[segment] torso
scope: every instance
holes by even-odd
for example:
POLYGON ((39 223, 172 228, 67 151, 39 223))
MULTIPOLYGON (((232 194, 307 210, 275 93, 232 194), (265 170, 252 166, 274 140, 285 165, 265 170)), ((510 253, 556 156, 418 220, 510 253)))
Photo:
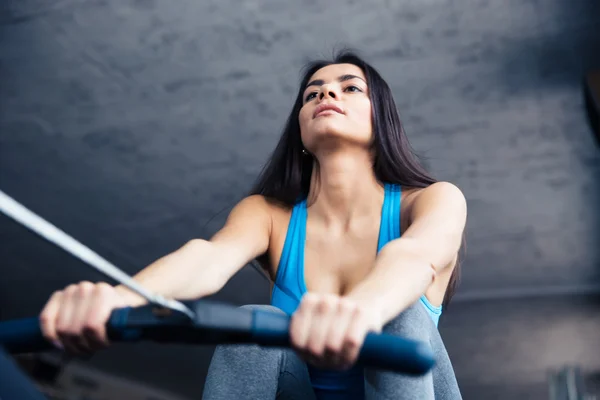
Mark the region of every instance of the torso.
MULTIPOLYGON (((332 293, 343 295, 349 292, 368 275, 376 258, 381 209, 374 209, 372 217, 364 218, 360 221, 354 221, 348 229, 343 231, 329 228, 311 218, 310 207, 308 207, 306 231, 304 274, 307 291, 321 293, 332 293)), ((283 249, 292 209, 273 203, 270 207, 272 222, 270 244, 267 254, 261 258, 260 263, 267 272, 273 284, 277 275, 277 269, 283 249)), ((444 269, 424 295, 434 307, 441 305, 453 268, 444 269)), ((401 205, 401 234, 410 226, 410 210, 421 189, 402 190, 401 205)))

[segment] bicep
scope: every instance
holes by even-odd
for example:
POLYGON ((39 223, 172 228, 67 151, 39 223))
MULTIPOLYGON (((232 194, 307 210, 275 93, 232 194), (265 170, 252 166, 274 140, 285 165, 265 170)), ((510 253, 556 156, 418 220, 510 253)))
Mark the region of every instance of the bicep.
POLYGON ((424 256, 438 270, 450 264, 455 260, 461 245, 466 222, 467 212, 466 201, 461 191, 455 186, 446 182, 438 182, 423 190, 415 200, 410 211, 410 221, 409 226, 402 237, 407 245, 424 256))
POLYGON ((224 225, 210 240, 211 242, 227 260, 226 264, 232 265, 240 268, 257 257, 265 253, 268 249, 270 240, 271 219, 268 202, 261 196, 255 195, 246 198, 239 202, 231 211, 224 225))

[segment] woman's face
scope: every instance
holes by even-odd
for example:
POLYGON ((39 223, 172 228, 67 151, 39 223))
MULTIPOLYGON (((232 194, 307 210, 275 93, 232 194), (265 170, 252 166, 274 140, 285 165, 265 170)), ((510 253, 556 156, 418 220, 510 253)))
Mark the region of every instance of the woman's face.
POLYGON ((371 142, 372 134, 372 120, 371 104, 365 76, 360 68, 352 64, 333 64, 320 69, 313 74, 303 92, 303 105, 299 114, 299 120, 302 141, 307 150, 314 153, 321 145, 345 142, 362 145, 368 148, 371 142))

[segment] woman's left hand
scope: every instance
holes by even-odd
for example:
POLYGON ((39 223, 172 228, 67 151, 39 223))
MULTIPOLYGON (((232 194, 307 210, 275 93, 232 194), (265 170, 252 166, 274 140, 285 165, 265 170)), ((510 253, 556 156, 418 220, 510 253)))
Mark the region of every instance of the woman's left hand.
POLYGON ((292 348, 306 361, 319 368, 328 369, 345 370, 350 368, 356 361, 367 333, 371 332, 380 333, 383 325, 381 314, 378 310, 362 306, 351 299, 329 294, 305 293, 297 310, 291 317, 290 333, 292 348))

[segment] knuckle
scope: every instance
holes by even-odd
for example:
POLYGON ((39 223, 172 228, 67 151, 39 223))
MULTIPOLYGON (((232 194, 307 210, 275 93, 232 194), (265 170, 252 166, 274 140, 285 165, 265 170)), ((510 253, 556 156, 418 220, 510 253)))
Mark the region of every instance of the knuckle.
POLYGON ((95 285, 92 283, 88 281, 82 281, 77 285, 78 293, 84 295, 92 291, 93 290, 95 285))
POLYGON ((105 282, 100 282, 94 285, 94 286, 97 291, 108 291, 113 289, 113 286, 105 282))
POLYGON ((311 307, 317 304, 318 300, 316 295, 312 293, 309 293, 305 294, 302 300, 302 304, 306 307, 311 307))
POLYGON ((93 289, 93 293, 98 296, 108 296, 111 292, 113 287, 106 283, 102 283, 95 284, 93 289))
POLYGON ((356 308, 355 303, 345 298, 341 298, 339 301, 338 306, 341 311, 350 313, 354 312, 355 308, 356 308))
POLYGON ((74 284, 69 284, 64 290, 65 294, 71 296, 77 293, 78 289, 78 285, 74 284))
POLYGON ((49 303, 56 302, 54 301, 59 301, 62 296, 63 296, 64 292, 64 290, 57 290, 52 293, 48 302, 49 303))
POLYGON ((338 305, 339 301, 337 297, 332 295, 323 295, 319 300, 318 307, 317 307, 320 312, 325 313, 329 313, 338 309, 338 305))
POLYGON ((326 299, 325 298, 318 302, 318 303, 316 307, 317 311, 319 311, 321 313, 326 313, 330 312, 334 308, 332 303, 326 299))

